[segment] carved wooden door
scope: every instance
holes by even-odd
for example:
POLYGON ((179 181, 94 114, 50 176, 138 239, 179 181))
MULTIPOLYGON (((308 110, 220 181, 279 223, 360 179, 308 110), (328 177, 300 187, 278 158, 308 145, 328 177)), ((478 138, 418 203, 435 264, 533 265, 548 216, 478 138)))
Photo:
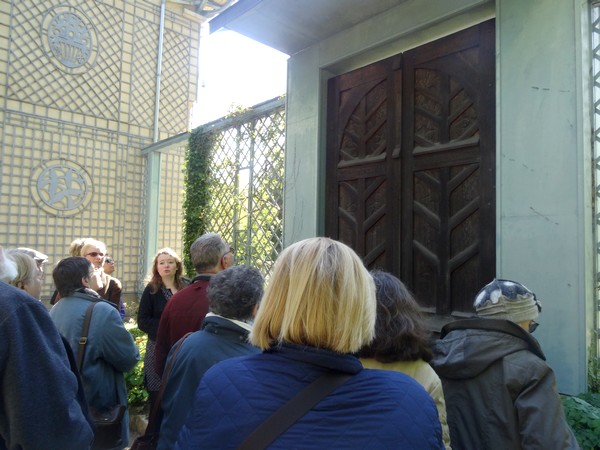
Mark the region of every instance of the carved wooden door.
POLYGON ((367 267, 388 270, 405 281, 428 310, 439 315, 471 313, 474 294, 495 275, 495 114, 494 21, 489 21, 426 45, 335 78, 329 81, 327 158, 326 165, 326 234, 349 244, 362 256, 367 267))

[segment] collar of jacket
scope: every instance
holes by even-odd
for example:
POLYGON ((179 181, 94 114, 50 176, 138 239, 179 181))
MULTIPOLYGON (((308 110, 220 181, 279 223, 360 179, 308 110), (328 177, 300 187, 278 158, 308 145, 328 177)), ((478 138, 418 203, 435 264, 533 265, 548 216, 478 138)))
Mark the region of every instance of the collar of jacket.
POLYGON ((103 300, 98 293, 90 289, 84 288, 76 290, 72 295, 68 297, 73 297, 82 298, 87 300, 96 302, 99 301, 103 300))
POLYGON ((360 372, 363 368, 359 360, 355 355, 349 354, 344 354, 324 349, 288 343, 282 343, 273 346, 266 351, 290 359, 337 371, 353 374, 360 372))
POLYGON ((210 281, 211 277, 211 275, 203 274, 199 275, 198 275, 192 279, 191 284, 195 283, 199 281, 210 281))
POLYGON ((206 316, 203 322, 201 329, 209 333, 217 334, 222 334, 224 333, 238 337, 240 341, 247 342, 249 331, 243 328, 226 318, 212 315, 214 316, 206 316))
POLYGON ((546 360, 545 356, 538 341, 528 332, 515 323, 508 320, 500 319, 493 319, 471 318, 473 319, 458 320, 447 324, 441 329, 440 339, 443 339, 449 332, 456 330, 462 330, 475 329, 501 332, 518 338, 526 342, 530 351, 539 356, 542 360, 546 360))

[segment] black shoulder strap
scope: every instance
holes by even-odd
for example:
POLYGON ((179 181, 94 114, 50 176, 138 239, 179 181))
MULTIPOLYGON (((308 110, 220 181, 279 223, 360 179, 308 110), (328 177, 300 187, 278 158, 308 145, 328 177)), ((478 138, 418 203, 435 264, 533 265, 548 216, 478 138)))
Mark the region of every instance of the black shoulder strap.
POLYGON ((170 360, 163 373, 160 387, 149 416, 147 425, 144 435, 149 434, 158 430, 160 423, 159 416, 160 406, 170 372, 178 352, 186 338, 190 336, 194 332, 188 332, 176 343, 170 360))
POLYGON ((321 400, 347 381, 353 375, 344 373, 329 372, 323 374, 309 385, 303 389, 290 400, 277 410, 251 433, 239 446, 237 450, 255 450, 264 449, 298 420, 302 417, 321 400))
POLYGON ((84 320, 82 332, 79 342, 78 354, 77 363, 78 370, 81 372, 85 351, 91 318, 94 306, 96 305, 96 302, 92 302, 86 310, 86 314, 84 320))

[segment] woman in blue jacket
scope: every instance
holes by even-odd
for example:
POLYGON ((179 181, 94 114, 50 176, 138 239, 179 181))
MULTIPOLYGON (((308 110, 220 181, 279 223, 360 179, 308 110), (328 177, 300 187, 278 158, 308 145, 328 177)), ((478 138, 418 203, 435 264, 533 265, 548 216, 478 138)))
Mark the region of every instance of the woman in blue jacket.
MULTIPOLYGON (((69 343, 75 355, 79 353, 79 343, 87 309, 92 302, 96 303, 90 322, 84 359, 82 365, 81 372, 86 398, 90 407, 101 411, 117 405, 127 405, 127 390, 124 374, 132 369, 139 360, 139 353, 131 335, 125 328, 118 311, 111 303, 102 300, 95 291, 89 289, 90 281, 94 270, 91 263, 83 257, 69 257, 60 261, 53 271, 53 280, 62 299, 50 309, 50 315, 58 330, 69 343)), ((121 435, 123 442, 121 448, 128 446, 128 414, 126 413, 123 422, 121 435)))
POLYGON ((366 448, 371 449, 444 449, 435 403, 416 381, 399 372, 364 369, 354 353, 373 339, 376 316, 376 304, 373 280, 354 251, 345 245, 327 238, 310 238, 292 245, 282 252, 275 265, 250 336, 250 342, 263 350, 261 354, 222 361, 206 372, 195 395, 193 406, 176 444, 176 449, 235 449, 264 421, 299 392, 325 372, 350 373, 350 378, 321 400, 304 415, 271 442, 269 448, 282 449, 366 448))

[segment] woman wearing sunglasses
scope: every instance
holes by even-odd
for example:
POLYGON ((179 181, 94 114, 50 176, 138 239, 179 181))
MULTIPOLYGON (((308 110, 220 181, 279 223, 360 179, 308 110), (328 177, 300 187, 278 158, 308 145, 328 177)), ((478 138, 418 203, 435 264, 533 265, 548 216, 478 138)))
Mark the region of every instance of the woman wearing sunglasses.
POLYGON ((80 250, 80 256, 84 257, 91 262, 94 269, 94 274, 93 281, 95 285, 93 289, 104 299, 111 303, 120 311, 122 310, 121 299, 122 286, 120 281, 104 272, 103 267, 105 258, 107 254, 106 245, 102 242, 91 238, 84 240, 80 250))

